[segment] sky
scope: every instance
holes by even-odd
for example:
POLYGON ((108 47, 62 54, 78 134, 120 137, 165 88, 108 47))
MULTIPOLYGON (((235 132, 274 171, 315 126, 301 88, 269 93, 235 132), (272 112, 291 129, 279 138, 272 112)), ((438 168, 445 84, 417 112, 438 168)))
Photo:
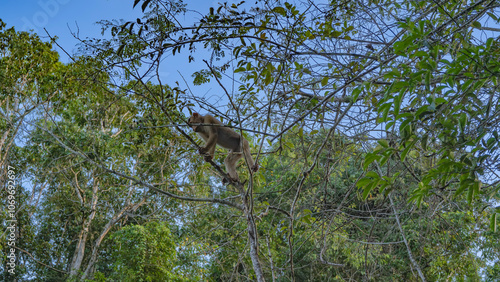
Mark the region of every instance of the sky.
MULTIPOLYGON (((27 31, 32 30, 43 38, 47 36, 45 29, 53 36, 59 36, 58 43, 72 54, 75 49, 75 47, 78 42, 71 33, 78 33, 81 38, 91 37, 100 37, 101 32, 100 27, 96 22, 105 19, 109 20, 116 19, 121 19, 132 20, 141 16, 139 8, 133 9, 133 0, 91 0, 87 1, 75 0, 1 0, 0 7, 0 18, 10 27, 14 26, 17 31, 27 31)), ((62 61, 67 62, 68 57, 62 56, 62 61)))
MULTIPOLYGON (((78 0, 0 0, 0 18, 10 27, 14 26, 17 31, 28 31, 32 30, 43 38, 47 36, 45 28, 50 35, 59 37, 58 43, 66 49, 73 50, 78 42, 71 33, 78 33, 79 37, 83 38, 92 37, 101 37, 101 30, 100 26, 97 22, 103 20, 118 20, 135 21, 136 18, 142 17, 142 13, 140 4, 133 8, 134 0, 90 0, 86 1, 78 0)), ((185 0, 189 9, 197 10, 204 13, 207 12, 210 6, 215 6, 221 1, 185 0)))
MULTIPOLYGON (((40 36, 44 41, 48 41, 46 30, 52 36, 58 36, 58 44, 71 54, 75 54, 79 41, 71 34, 76 32, 79 38, 102 38, 100 25, 96 22, 103 20, 117 20, 134 21, 142 16, 141 3, 133 8, 134 0, 90 0, 86 1, 78 0, 0 0, 0 18, 6 23, 8 28, 13 26, 18 31, 28 31, 32 30, 40 36)), ((183 51, 186 56, 170 56, 164 61, 160 70, 160 76, 163 82, 173 86, 175 82, 179 82, 181 86, 193 88, 191 74, 195 71, 205 67, 202 61, 189 64, 187 62, 187 52, 183 51), (184 84, 184 79, 188 80, 188 85, 184 84)), ((217 7, 219 2, 227 2, 231 3, 240 1, 223 0, 185 0, 188 9, 195 10, 206 14, 210 7, 217 7)), ((211 83, 203 88, 195 91, 202 96, 210 96, 221 91, 218 86, 211 83)), ((60 54, 62 63, 69 63, 70 59, 54 44, 54 49, 60 54)), ((189 17, 200 17, 195 13, 187 13, 184 19, 189 21, 189 17)), ((109 38, 109 31, 103 36, 109 38)), ((211 54, 207 52, 207 57, 211 54)))

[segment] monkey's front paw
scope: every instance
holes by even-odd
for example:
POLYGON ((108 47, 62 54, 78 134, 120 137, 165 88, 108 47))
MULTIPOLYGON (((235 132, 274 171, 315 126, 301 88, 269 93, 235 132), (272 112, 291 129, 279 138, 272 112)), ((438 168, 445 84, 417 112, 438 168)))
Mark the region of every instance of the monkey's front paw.
POLYGON ((201 155, 205 155, 206 154, 208 150, 206 148, 202 147, 199 148, 199 152, 201 155))
POLYGON ((229 177, 225 178, 222 179, 222 184, 225 185, 232 183, 235 183, 239 181, 239 179, 236 179, 229 177))
POLYGON ((204 154, 204 160, 208 162, 212 160, 212 156, 208 155, 209 154, 204 154))

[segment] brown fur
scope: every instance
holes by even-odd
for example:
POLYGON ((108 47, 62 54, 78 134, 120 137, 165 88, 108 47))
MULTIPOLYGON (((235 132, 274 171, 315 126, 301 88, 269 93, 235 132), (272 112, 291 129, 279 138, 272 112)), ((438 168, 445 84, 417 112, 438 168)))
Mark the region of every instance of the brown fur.
POLYGON ((236 164, 244 155, 252 171, 255 172, 258 170, 258 164, 255 163, 250 153, 250 149, 248 141, 235 131, 228 127, 223 127, 221 122, 209 114, 203 116, 197 113, 193 113, 188 122, 188 123, 197 134, 204 139, 206 143, 204 147, 200 148, 200 154, 203 154, 207 160, 213 159, 215 151, 216 144, 229 150, 229 154, 224 161, 226 169, 230 177, 236 181, 240 181, 236 170, 236 164), (209 124, 218 125, 220 126, 200 125, 192 125, 194 124, 209 124))

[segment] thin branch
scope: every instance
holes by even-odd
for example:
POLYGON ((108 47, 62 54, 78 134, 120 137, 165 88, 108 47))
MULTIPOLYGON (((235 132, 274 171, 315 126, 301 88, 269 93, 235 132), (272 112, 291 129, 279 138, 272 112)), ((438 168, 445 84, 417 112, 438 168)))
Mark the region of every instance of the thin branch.
POLYGON ((54 268, 36 259, 32 254, 27 251, 16 246, 12 246, 16 249, 22 252, 27 254, 30 257, 37 263, 42 265, 48 268, 57 272, 64 273, 64 274, 68 274, 68 272, 54 268))
MULTIPOLYGON (((245 131, 268 136, 274 137, 274 135, 272 134, 267 133, 255 130, 248 129, 237 126, 233 126, 224 124, 212 124, 194 123, 190 124, 193 125, 207 126, 222 127, 226 127, 245 131)), ((122 132, 125 133, 136 130, 149 129, 163 128, 174 127, 188 127, 191 125, 179 124, 170 124, 166 125, 157 126, 145 127, 138 127, 122 132)))

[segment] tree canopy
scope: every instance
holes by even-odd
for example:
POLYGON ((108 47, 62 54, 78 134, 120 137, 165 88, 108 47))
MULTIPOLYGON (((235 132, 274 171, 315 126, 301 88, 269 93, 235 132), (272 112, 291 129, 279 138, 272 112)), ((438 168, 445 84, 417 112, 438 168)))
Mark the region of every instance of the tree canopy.
MULTIPOLYGON (((500 274, 500 237, 496 222, 500 209, 499 145, 500 93, 498 87, 500 70, 499 1, 309 1, 259 1, 217 4, 206 11, 194 11, 187 1, 136 0, 129 2, 145 14, 141 19, 100 22, 108 39, 84 38, 71 63, 63 64, 52 47, 56 39, 45 43, 35 34, 7 29, 0 21, 0 179, 6 183, 12 167, 16 172, 16 274, 3 271, 3 278, 106 281, 384 281, 495 280, 500 274), (211 113, 248 139, 260 170, 254 174, 242 160, 238 168, 241 180, 224 186, 223 148, 208 163, 196 151, 202 144, 186 124, 191 112, 211 113), (165 69, 183 74, 183 81, 169 81, 162 74, 165 69), (187 74, 180 64, 188 64, 193 71, 187 74)), ((7 270, 11 246, 2 241, 2 270, 7 270)), ((7 207, 9 189, 3 189, 1 199, 7 207)), ((0 213, 4 229, 8 227, 8 213, 0 213)))

